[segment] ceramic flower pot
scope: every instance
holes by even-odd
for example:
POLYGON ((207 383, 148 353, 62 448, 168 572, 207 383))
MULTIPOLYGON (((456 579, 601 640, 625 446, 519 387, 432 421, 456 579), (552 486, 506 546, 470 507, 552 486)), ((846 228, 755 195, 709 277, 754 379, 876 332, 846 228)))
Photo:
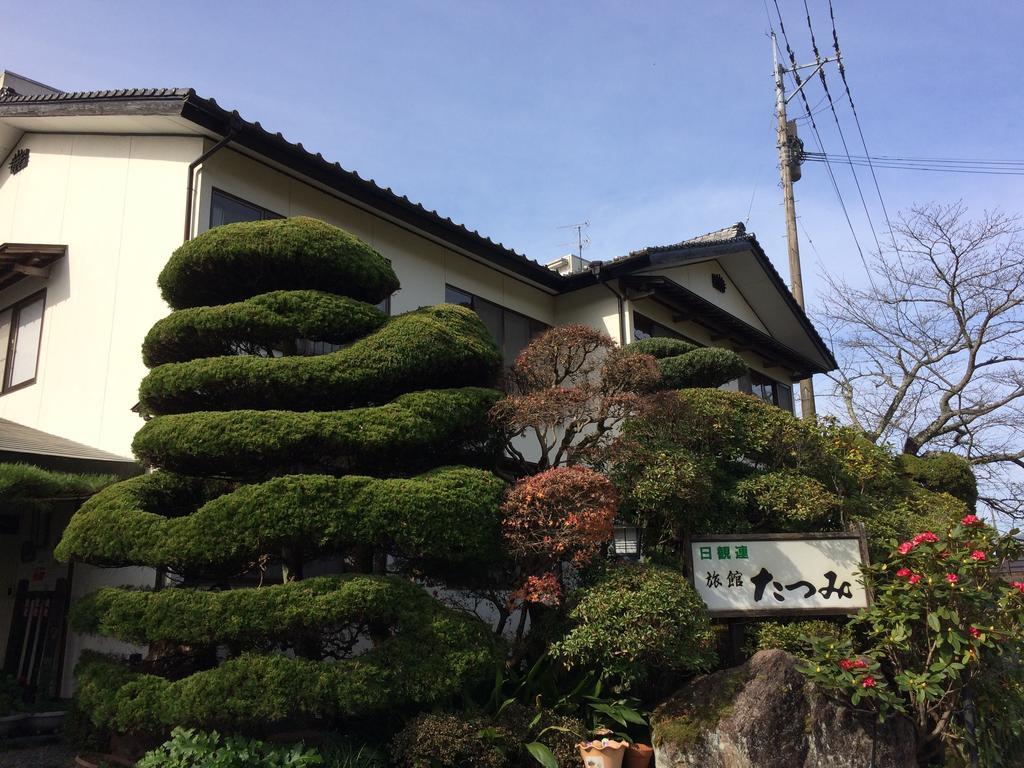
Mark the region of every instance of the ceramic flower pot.
POLYGON ((648 768, 653 757, 653 747, 643 744, 631 744, 627 749, 624 759, 624 764, 625 768, 648 768))
POLYGON ((587 741, 582 742, 577 745, 582 759, 584 768, 621 768, 628 742, 606 739, 587 741))

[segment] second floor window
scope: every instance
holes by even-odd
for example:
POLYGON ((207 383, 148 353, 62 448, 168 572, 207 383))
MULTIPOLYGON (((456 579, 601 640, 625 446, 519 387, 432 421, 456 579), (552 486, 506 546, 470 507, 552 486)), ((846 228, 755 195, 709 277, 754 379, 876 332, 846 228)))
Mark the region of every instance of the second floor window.
POLYGON ((3 372, 2 391, 5 392, 35 383, 37 375, 45 300, 45 291, 39 291, 0 312, 0 350, 3 372))
POLYGON ((211 197, 210 222, 210 228, 233 223, 284 218, 279 214, 214 188, 211 197))

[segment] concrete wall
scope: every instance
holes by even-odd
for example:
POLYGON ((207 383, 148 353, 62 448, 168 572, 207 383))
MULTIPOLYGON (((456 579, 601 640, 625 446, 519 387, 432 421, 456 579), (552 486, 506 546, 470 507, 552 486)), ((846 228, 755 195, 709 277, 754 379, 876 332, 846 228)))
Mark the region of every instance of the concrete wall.
POLYGON ((49 279, 27 278, 0 292, 0 309, 43 287, 47 288, 37 382, 0 396, 0 417, 128 457, 132 437, 143 422, 131 409, 137 402, 138 385, 145 372, 139 348, 147 330, 167 309, 158 292, 155 279, 182 236, 187 164, 202 151, 200 139, 149 137, 26 134, 18 145, 31 149, 29 166, 13 177, 6 165, 0 168, 0 242, 65 244, 68 255, 54 264, 49 279))

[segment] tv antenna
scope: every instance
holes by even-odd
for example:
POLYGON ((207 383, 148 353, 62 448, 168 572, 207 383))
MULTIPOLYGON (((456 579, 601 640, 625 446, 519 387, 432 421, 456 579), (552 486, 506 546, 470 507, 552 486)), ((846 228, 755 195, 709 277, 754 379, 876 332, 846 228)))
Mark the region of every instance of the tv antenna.
MULTIPOLYGON (((577 254, 581 261, 584 248, 589 246, 591 242, 589 236, 582 235, 585 229, 589 228, 589 221, 583 221, 585 222, 568 225, 559 226, 558 229, 572 229, 576 230, 577 240, 575 244, 577 248, 577 254)), ((572 242, 559 244, 563 246, 569 246, 574 244, 572 242)))

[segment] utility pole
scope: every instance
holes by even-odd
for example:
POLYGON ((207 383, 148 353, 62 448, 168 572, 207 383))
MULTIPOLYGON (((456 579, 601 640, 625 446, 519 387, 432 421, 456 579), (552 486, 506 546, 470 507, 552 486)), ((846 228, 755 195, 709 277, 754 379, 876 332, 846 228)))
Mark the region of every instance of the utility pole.
MULTIPOLYGON (((794 157, 793 148, 795 137, 795 126, 791 132, 786 111, 787 104, 825 64, 836 59, 832 57, 819 60, 814 64, 787 70, 780 64, 777 40, 773 30, 771 35, 773 62, 773 71, 776 93, 777 131, 777 144, 785 210, 791 287, 794 297, 801 308, 805 307, 796 220, 793 184, 799 177, 799 157, 794 157), (784 75, 788 72, 807 68, 814 69, 787 99, 785 91, 784 75)), ((800 382, 801 415, 806 419, 815 419, 816 413, 812 378, 807 378, 800 382)))

